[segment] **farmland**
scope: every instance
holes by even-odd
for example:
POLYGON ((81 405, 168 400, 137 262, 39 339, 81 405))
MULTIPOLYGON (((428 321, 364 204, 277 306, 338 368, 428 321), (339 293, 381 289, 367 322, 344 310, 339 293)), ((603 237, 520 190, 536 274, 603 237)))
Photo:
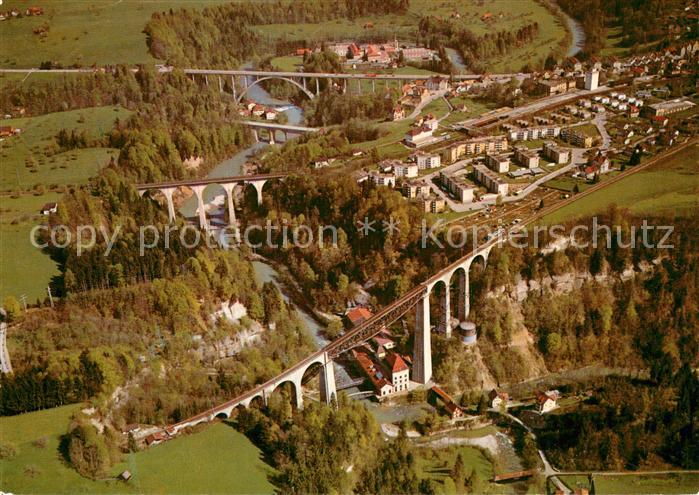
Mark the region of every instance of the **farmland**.
POLYGON ((620 207, 627 208, 634 214, 670 214, 691 213, 696 211, 699 186, 696 180, 696 175, 699 170, 699 153, 696 145, 682 151, 660 163, 591 194, 545 217, 544 220, 550 223, 557 223, 571 218, 598 213, 606 209, 608 205, 614 203, 620 207))
POLYGON ((85 131, 91 138, 98 138, 110 131, 115 119, 126 120, 131 112, 119 107, 98 107, 56 113, 33 117, 3 120, 3 125, 21 129, 21 134, 7 138, 0 143, 0 156, 2 163, 0 170, 0 190, 26 189, 39 185, 48 186, 52 184, 75 184, 84 183, 109 161, 112 156, 116 156, 116 150, 102 147, 76 149, 61 152, 56 143, 56 136, 61 129, 78 133, 85 131))
POLYGON ((3 443, 12 445, 18 454, 0 461, 0 490, 21 493, 50 493, 54 494, 97 493, 271 493, 275 490, 266 478, 274 472, 261 459, 259 450, 245 437, 228 424, 218 423, 198 432, 137 453, 125 455, 122 463, 114 468, 111 474, 115 477, 124 470, 129 470, 133 476, 128 484, 114 480, 92 481, 82 477, 65 463, 59 450, 60 438, 66 431, 71 415, 79 410, 78 404, 15 416, 0 418, 0 429, 3 443))
POLYGON ((27 195, 16 198, 4 197, 0 199, 0 258, 0 301, 7 295, 12 295, 19 299, 21 295, 26 295, 28 304, 34 303, 38 299, 43 300, 47 295, 46 289, 53 277, 58 275, 59 271, 56 263, 39 249, 33 246, 30 241, 30 233, 40 217, 38 210, 45 202, 59 201, 59 194, 55 191, 38 196, 27 195))
MULTIPOLYGON (((78 64, 83 66, 124 63, 156 63, 148 51, 143 30, 152 13, 166 10, 179 6, 195 8, 224 2, 220 0, 190 0, 168 1, 158 0, 145 2, 136 0, 123 0, 115 2, 107 2, 99 0, 66 0, 59 2, 46 2, 44 16, 32 16, 0 23, 0 40, 12 50, 4 50, 0 60, 0 67, 37 67, 44 61, 57 62, 66 65, 78 64), (33 34, 33 29, 48 27, 45 37, 33 34)), ((6 0, 1 8, 24 10, 35 3, 27 0, 6 0)))

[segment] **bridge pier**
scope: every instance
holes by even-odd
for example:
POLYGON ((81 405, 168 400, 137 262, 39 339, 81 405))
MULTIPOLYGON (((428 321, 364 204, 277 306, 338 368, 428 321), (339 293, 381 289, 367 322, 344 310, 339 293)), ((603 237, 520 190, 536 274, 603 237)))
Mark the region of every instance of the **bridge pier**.
POLYGON ((228 183, 226 184, 220 184, 226 192, 227 196, 227 201, 229 217, 229 225, 232 227, 237 227, 237 220, 235 215, 234 192, 236 183, 228 183))
POLYGON ((334 364, 332 360, 328 360, 323 366, 323 368, 320 374, 320 401, 326 404, 331 404, 336 398, 336 385, 334 371, 334 364))
POLYGON ((442 313, 441 318, 440 326, 444 331, 446 336, 449 337, 451 336, 451 323, 450 294, 449 279, 445 283, 445 289, 440 299, 440 305, 442 313))
POLYGON ((469 294, 468 273, 464 270, 459 271, 458 286, 457 311, 457 317, 460 322, 466 321, 469 313, 469 294))
POLYGON ((320 92, 319 83, 319 79, 317 78, 315 79, 316 85, 316 96, 318 96, 320 92))
POLYGON ((252 184, 256 191, 257 195, 258 206, 263 204, 263 187, 266 182, 266 180, 260 180, 258 181, 251 181, 247 183, 252 184))
POLYGON ((197 199, 197 209, 199 218, 199 222, 200 228, 208 230, 208 225, 206 217, 205 205, 203 197, 203 192, 206 186, 200 185, 193 185, 190 186, 194 193, 197 199))
POLYGON ((414 364, 413 371, 413 381, 423 384, 425 384, 431 379, 432 373, 431 348, 430 322, 429 301, 430 295, 428 291, 419 301, 416 308, 416 318, 414 342, 413 357, 414 364))
POLYGON ((232 92, 234 100, 238 101, 237 100, 237 96, 236 85, 235 76, 232 75, 231 78, 231 84, 232 92))
POLYGON ((205 83, 208 88, 209 85, 209 81, 208 76, 209 75, 205 74, 205 83))
POLYGON ((276 144, 275 141, 275 133, 274 129, 269 129, 269 144, 272 145, 276 144))
POLYGON ((362 93, 361 79, 357 79, 358 90, 358 94, 361 95, 362 93))
POLYGON ((223 85, 222 80, 220 76, 218 76, 218 80, 219 90, 221 92, 223 92, 223 85))
POLYGON ((255 142, 256 143, 260 142, 259 141, 259 137, 257 129, 254 129, 252 130, 255 142))
POLYGON ((375 93, 375 80, 372 79, 372 93, 375 93))
POLYGON ((161 188, 160 191, 165 195, 167 202, 169 223, 173 223, 175 220, 175 210, 173 198, 173 194, 176 188, 161 188))

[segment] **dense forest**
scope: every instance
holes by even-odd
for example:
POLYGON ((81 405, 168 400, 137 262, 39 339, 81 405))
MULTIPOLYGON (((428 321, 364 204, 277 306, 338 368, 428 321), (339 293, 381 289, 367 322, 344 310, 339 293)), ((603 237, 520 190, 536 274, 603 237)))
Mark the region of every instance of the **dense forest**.
POLYGON ((292 1, 280 0, 273 2, 240 2, 208 7, 201 10, 181 9, 155 14, 145 29, 151 54, 157 58, 178 66, 230 68, 237 66, 255 55, 263 57, 274 53, 275 47, 255 32, 253 26, 269 24, 300 23, 317 23, 341 18, 352 19, 366 15, 380 15, 405 12, 409 5, 409 0, 385 0, 381 2, 366 0, 308 0, 292 1))
MULTIPOLYGON (((585 48, 581 56, 586 57, 598 54, 605 47, 609 26, 617 26, 621 29, 619 45, 625 47, 638 47, 648 43, 665 39, 668 34, 667 30, 668 24, 658 20, 665 19, 670 12, 680 12, 686 3, 678 0, 559 0, 558 4, 570 15, 581 22, 586 36, 585 48)), ((696 36, 696 23, 694 23, 694 36, 696 36)))
POLYGON ((438 493, 484 493, 485 480, 480 480, 459 455, 453 465, 446 466, 448 472, 442 486, 418 470, 418 451, 409 441, 403 428, 397 439, 383 441, 377 421, 364 406, 340 394, 337 408, 311 403, 301 411, 293 411, 284 394, 275 394, 267 407, 262 409, 250 408, 239 412, 234 425, 264 451, 278 472, 273 481, 281 493, 419 493, 427 495, 438 493))
POLYGON ((475 72, 483 72, 484 65, 483 61, 495 57, 506 55, 516 48, 522 46, 535 40, 539 33, 538 23, 534 22, 523 26, 515 30, 491 32, 478 36, 469 30, 460 27, 452 20, 427 16, 422 18, 419 23, 419 34, 422 39, 427 40, 430 47, 437 48, 448 46, 457 49, 470 69, 475 72))
POLYGON ((564 469, 593 470, 630 470, 660 468, 669 465, 690 469, 699 468, 699 379, 689 363, 685 364, 659 382, 646 382, 619 377, 610 377, 590 383, 575 384, 575 391, 589 391, 589 397, 573 412, 548 416, 544 430, 538 434, 540 448, 544 448, 554 464, 564 469))

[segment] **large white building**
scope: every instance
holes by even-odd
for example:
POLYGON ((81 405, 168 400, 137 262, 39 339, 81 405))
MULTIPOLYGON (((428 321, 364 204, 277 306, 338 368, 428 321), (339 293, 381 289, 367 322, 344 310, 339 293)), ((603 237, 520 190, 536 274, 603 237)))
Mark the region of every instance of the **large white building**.
POLYGON ((585 73, 584 86, 586 90, 596 90, 599 86, 599 72, 595 70, 591 70, 585 73))
POLYGON ((504 155, 494 154, 487 154, 486 159, 486 163, 489 168, 494 171, 498 173, 506 173, 509 171, 510 161, 508 157, 504 155))
POLYGON ((395 176, 399 178, 403 177, 406 178, 413 178, 417 177, 419 172, 419 168, 417 164, 408 164, 402 163, 395 166, 394 171, 395 176))
POLYGON ((420 170, 438 168, 441 166, 441 156, 437 154, 418 153, 416 156, 416 161, 417 165, 420 170))

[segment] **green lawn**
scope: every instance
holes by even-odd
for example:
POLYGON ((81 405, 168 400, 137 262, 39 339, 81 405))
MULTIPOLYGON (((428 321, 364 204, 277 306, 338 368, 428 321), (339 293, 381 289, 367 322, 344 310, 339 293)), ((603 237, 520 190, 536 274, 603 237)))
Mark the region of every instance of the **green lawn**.
POLYGON ((39 5, 45 9, 45 15, 0 22, 0 36, 4 49, 0 59, 0 67, 37 67, 44 61, 60 62, 65 65, 78 63, 83 66, 124 63, 155 63, 155 59, 149 55, 143 30, 152 13, 180 7, 197 8, 207 5, 224 3, 224 0, 118 0, 114 1, 98 0, 67 0, 47 2, 36 2, 32 0, 4 0, 2 10, 18 9, 23 10, 30 6, 39 5), (40 26, 49 26, 48 35, 43 39, 33 33, 33 29, 40 26))
POLYGON ((56 136, 61 129, 79 132, 86 131, 92 138, 99 138, 111 130, 116 119, 126 120, 132 112, 119 107, 95 107, 24 118, 3 120, 1 124, 21 129, 21 135, 8 137, 0 143, 0 190, 26 189, 38 184, 71 184, 84 183, 109 161, 111 156, 117 157, 117 150, 108 148, 92 148, 78 149, 57 153, 56 136))
MULTIPOLYGON (((669 475, 636 475, 614 476, 602 476, 598 475, 594 477, 595 492, 602 495, 611 494, 678 494, 697 493, 699 489, 699 474, 671 474, 669 475)), ((560 476, 561 480, 572 489, 579 487, 590 489, 587 476, 560 476)))
POLYGON ((697 177, 699 170, 699 151, 695 145, 660 163, 587 196, 545 217, 544 220, 549 223, 558 223, 568 219, 595 214, 605 210, 609 204, 615 203, 619 206, 627 208, 634 214, 673 213, 681 214, 696 212, 698 205, 699 181, 697 177))
POLYGON ((16 198, 5 196, 0 197, 0 301, 7 295, 12 295, 19 299, 21 295, 26 295, 28 303, 34 303, 37 298, 44 299, 47 295, 47 287, 53 277, 59 275, 57 264, 47 255, 30 243, 30 233, 32 228, 45 218, 38 214, 38 211, 45 202, 57 202, 61 196, 57 193, 51 192, 40 196, 27 195, 16 198))
MULTIPOLYGON (((479 449, 471 446, 460 446, 440 449, 422 448, 416 449, 416 456, 418 476, 422 478, 430 478, 443 485, 445 479, 449 477, 459 452, 463 459, 467 474, 472 471, 477 472, 480 478, 485 485, 490 485, 489 481, 493 476, 493 468, 492 464, 483 454, 479 449)), ((503 489, 497 491, 500 493, 507 491, 504 487, 498 487, 503 489)))
POLYGON ((261 453, 246 437, 227 424, 217 423, 200 432, 173 440, 135 454, 125 455, 122 463, 114 468, 111 474, 115 476, 127 469, 132 472, 133 478, 128 484, 115 481, 93 481, 83 478, 64 463, 58 450, 59 438, 66 431, 70 416, 79 409, 80 405, 72 405, 17 416, 0 418, 0 437, 3 442, 11 442, 19 452, 15 457, 0 461, 0 490, 18 493, 40 493, 63 494, 92 493, 272 493, 274 488, 267 478, 274 471, 261 460, 261 453), (36 440, 46 436, 47 442, 44 449, 31 444, 36 440))

